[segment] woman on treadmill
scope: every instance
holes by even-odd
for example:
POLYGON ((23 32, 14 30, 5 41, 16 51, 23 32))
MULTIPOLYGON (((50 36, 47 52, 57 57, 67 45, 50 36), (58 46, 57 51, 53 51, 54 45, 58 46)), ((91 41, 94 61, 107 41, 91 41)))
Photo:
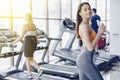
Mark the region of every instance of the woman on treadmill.
POLYGON ((10 44, 12 44, 16 43, 21 40, 25 41, 23 43, 23 51, 26 58, 26 65, 28 72, 28 78, 33 78, 31 72, 31 67, 32 63, 38 70, 39 68, 39 67, 35 60, 33 58, 33 54, 36 48, 37 44, 37 32, 36 27, 32 20, 32 15, 30 13, 26 13, 25 16, 25 22, 26 22, 23 26, 22 32, 20 36, 14 41, 10 44))
POLYGON ((76 20, 77 24, 76 26, 77 38, 82 40, 83 44, 83 48, 82 48, 80 53, 78 57, 77 58, 76 63, 78 67, 79 71, 79 80, 103 80, 103 78, 100 73, 97 69, 93 62, 93 57, 94 51, 98 41, 105 30, 105 25, 103 24, 100 25, 98 31, 97 35, 91 27, 90 23, 89 23, 91 16, 92 12, 91 14, 91 8, 89 3, 88 2, 84 2, 80 4, 77 11, 77 16, 76 20))

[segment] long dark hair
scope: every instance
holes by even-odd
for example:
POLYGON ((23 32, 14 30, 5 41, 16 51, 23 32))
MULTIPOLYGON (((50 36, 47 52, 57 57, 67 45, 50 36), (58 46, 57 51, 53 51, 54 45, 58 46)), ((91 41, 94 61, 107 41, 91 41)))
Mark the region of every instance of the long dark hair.
POLYGON ((76 35, 79 40, 81 38, 79 34, 79 25, 81 24, 82 20, 82 18, 79 14, 81 11, 83 5, 87 5, 91 8, 90 4, 87 2, 82 2, 84 3, 80 3, 78 7, 76 19, 76 35))

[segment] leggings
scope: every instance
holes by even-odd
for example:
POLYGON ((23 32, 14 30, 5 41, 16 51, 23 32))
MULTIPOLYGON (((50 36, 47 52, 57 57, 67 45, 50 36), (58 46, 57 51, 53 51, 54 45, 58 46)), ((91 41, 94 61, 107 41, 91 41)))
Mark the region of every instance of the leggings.
POLYGON ((80 54, 77 58, 76 63, 78 67, 79 71, 79 80, 104 80, 102 77, 102 76, 96 67, 93 62, 93 59, 94 51, 90 52, 89 50, 88 52, 88 49, 84 47, 84 49, 83 47, 80 54))

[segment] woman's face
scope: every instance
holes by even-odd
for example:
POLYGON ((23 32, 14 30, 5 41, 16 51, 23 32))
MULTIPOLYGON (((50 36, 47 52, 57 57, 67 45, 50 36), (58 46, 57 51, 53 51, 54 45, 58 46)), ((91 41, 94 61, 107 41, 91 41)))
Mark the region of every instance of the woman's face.
POLYGON ((82 18, 90 19, 89 18, 91 17, 92 13, 91 8, 88 6, 90 5, 84 4, 81 9, 80 13, 79 13, 82 18))

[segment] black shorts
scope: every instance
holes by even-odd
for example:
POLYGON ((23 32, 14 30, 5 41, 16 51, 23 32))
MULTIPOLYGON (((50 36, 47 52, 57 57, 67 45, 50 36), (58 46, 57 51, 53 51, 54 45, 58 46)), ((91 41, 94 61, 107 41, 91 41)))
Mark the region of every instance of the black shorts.
POLYGON ((26 36, 24 40, 23 46, 23 50, 25 57, 33 57, 33 54, 36 49, 37 43, 37 41, 36 36, 26 36))

